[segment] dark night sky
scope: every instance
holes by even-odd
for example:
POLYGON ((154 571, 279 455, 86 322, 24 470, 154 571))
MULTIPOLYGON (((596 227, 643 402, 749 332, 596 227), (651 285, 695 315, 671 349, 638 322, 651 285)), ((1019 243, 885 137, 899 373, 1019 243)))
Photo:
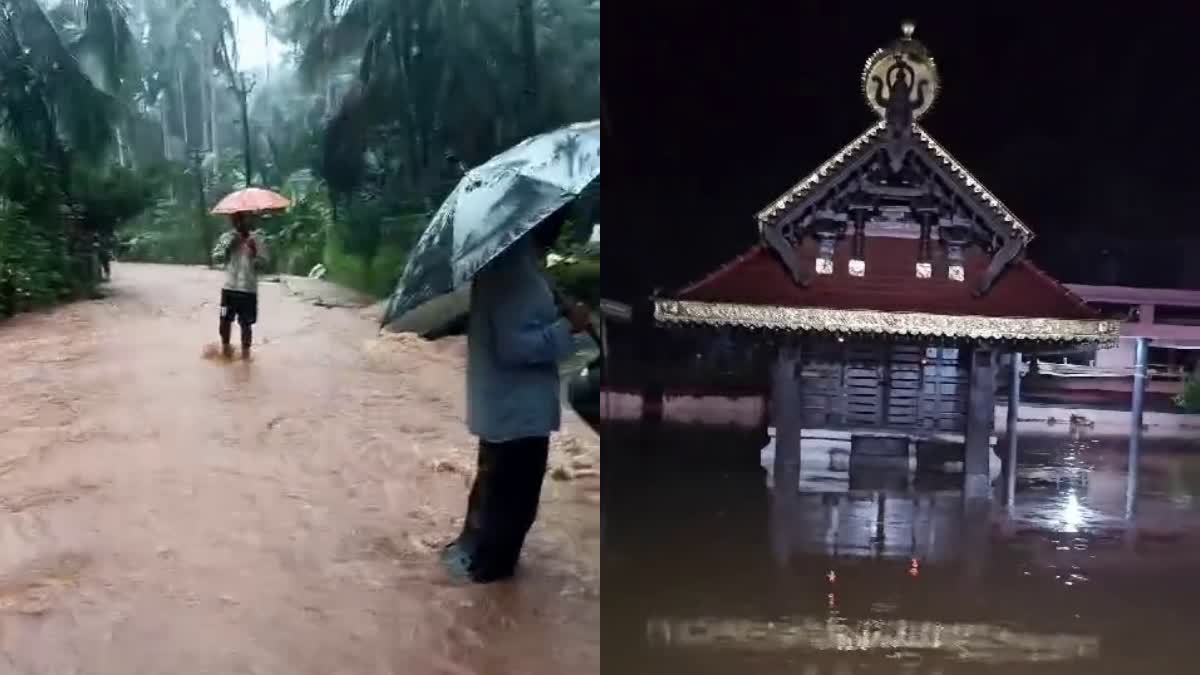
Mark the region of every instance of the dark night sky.
MULTIPOLYGON (((943 82, 937 105, 921 123, 1038 234, 1030 255, 1064 281, 1097 282, 1102 248, 1118 261, 1107 263, 1122 283, 1166 286, 1199 285, 1180 271, 1186 247, 1179 242, 1199 226, 1192 203, 1200 177, 1198 152, 1200 11, 1193 3, 1007 2, 723 2, 609 2, 603 13, 606 180, 603 275, 606 295, 629 299, 658 286, 671 290, 736 254, 756 239, 753 214, 875 121, 858 89, 861 68, 871 52, 898 35, 902 18, 915 19, 917 37, 933 51, 943 82), (1077 240, 1093 249, 1086 255, 1063 252, 1077 240)), ((1200 238, 1191 240, 1193 262, 1200 238)))

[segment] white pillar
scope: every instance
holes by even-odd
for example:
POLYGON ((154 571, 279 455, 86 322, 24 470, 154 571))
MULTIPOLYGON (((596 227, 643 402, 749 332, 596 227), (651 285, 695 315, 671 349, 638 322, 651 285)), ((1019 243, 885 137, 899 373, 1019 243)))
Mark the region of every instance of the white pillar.
POLYGON ((1129 449, 1126 516, 1133 517, 1138 481, 1138 468, 1143 419, 1145 384, 1147 373, 1148 349, 1148 338, 1138 337, 1136 341, 1136 357, 1135 361, 1131 411, 1131 425, 1129 449))
POLYGON ((1007 419, 1008 451, 1006 503, 1010 509, 1015 505, 1015 491, 1018 460, 1018 430, 1020 399, 1021 370, 1022 354, 1018 351, 1013 351, 1011 358, 1011 367, 1007 419))

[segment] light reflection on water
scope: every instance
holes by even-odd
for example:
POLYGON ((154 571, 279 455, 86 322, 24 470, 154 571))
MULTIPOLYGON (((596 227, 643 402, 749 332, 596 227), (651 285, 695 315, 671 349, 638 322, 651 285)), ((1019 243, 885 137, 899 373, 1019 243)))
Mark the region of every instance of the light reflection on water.
POLYGON ((757 455, 766 435, 667 428, 660 431, 606 428, 605 531, 604 670, 615 673, 998 673, 1193 672, 1193 629, 1200 617, 1200 515, 1193 498, 1200 493, 1200 442, 1144 441, 1136 517, 1126 519, 1126 440, 1074 437, 1023 437, 1016 503, 1009 509, 996 498, 982 505, 963 501, 957 477, 918 476, 915 480, 849 479, 849 488, 804 488, 786 496, 769 493, 757 455))

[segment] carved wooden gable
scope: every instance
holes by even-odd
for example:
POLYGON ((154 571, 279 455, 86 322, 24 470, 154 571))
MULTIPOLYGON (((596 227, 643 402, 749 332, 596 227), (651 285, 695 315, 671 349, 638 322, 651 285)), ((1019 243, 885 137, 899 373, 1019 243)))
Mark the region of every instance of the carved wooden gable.
POLYGON ((856 277, 870 274, 870 263, 865 258, 865 239, 871 237, 912 239, 917 253, 913 277, 932 278, 935 265, 956 282, 970 283, 977 294, 986 294, 1006 267, 1020 255, 1034 234, 915 121, 933 105, 938 88, 937 69, 927 49, 912 37, 912 24, 905 24, 902 38, 875 53, 868 61, 863 76, 863 89, 868 102, 882 119, 757 215, 764 242, 777 253, 797 284, 808 285, 814 275, 833 274, 834 251, 839 247, 850 247, 847 273, 856 277), (989 256, 989 263, 977 279, 966 279, 965 257, 972 254, 989 256), (812 266, 802 266, 798 252, 810 240, 817 243, 819 252, 812 266))

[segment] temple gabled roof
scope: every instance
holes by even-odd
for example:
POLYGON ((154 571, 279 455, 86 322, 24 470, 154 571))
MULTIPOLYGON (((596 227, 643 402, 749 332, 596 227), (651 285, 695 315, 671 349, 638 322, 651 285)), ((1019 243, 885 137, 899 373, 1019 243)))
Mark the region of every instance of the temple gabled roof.
MULTIPOLYGON (((976 296, 968 285, 945 278, 929 278, 913 284, 912 271, 916 253, 909 239, 876 238, 866 241, 867 255, 872 265, 870 274, 859 277, 844 273, 850 254, 844 249, 834 256, 835 274, 818 276, 806 287, 796 285, 769 247, 759 244, 703 279, 656 303, 656 317, 660 322, 725 325, 795 331, 877 335, 893 334, 945 338, 1050 342, 1107 342, 1118 336, 1119 323, 1101 320, 1092 308, 1028 260, 1017 261, 985 296, 976 296)), ((964 260, 968 276, 988 265, 985 255, 973 255, 964 260)), ((817 255, 815 243, 801 250, 801 261, 810 263, 817 255)))
POLYGON ((1116 339, 1120 327, 1099 317, 1079 298, 1024 258, 1024 251, 1034 233, 915 121, 929 110, 938 91, 938 73, 928 49, 912 38, 912 24, 905 24, 903 36, 868 59, 862 81, 868 104, 882 119, 757 214, 761 243, 699 282, 655 303, 656 317, 662 322, 744 326, 806 332, 912 335, 949 338, 1044 342, 1109 342, 1116 339))

